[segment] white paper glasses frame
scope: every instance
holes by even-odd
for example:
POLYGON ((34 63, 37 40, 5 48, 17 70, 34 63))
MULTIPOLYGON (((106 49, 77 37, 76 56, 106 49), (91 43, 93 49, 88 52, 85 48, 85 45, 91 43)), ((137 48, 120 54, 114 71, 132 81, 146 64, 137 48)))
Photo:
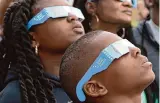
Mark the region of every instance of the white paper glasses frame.
POLYGON ((77 8, 76 8, 69 6, 52 6, 54 7, 49 7, 45 8, 42 10, 29 21, 27 25, 27 29, 29 30, 32 26, 44 23, 47 19, 48 21, 48 18, 51 18, 56 19, 54 18, 68 17, 70 13, 71 14, 76 16, 82 21, 85 19, 81 11, 82 10, 80 10, 77 8))

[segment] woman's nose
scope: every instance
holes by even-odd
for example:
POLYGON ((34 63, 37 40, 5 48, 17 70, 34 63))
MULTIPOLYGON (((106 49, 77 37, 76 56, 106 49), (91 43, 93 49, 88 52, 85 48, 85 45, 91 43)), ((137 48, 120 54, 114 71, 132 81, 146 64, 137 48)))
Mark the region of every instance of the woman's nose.
POLYGON ((68 23, 69 22, 76 21, 79 19, 76 15, 69 13, 68 17, 67 18, 68 23))
POLYGON ((123 0, 122 2, 124 3, 121 3, 125 6, 132 7, 133 6, 132 1, 133 0, 123 0))

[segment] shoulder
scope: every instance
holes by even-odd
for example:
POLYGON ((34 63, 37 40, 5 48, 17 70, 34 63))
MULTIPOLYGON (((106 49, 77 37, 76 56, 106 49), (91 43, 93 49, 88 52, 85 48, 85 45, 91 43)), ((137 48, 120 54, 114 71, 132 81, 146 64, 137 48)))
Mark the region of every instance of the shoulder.
POLYGON ((19 81, 18 80, 14 80, 14 81, 9 82, 6 86, 0 93, 0 103, 20 103, 20 92, 19 81))
POLYGON ((141 34, 143 29, 144 23, 144 21, 141 21, 137 27, 133 27, 132 30, 134 38, 135 37, 139 37, 141 34))
POLYGON ((70 103, 71 101, 69 97, 62 88, 54 88, 53 93, 56 99, 57 103, 70 103))
POLYGON ((142 35, 144 26, 144 21, 141 21, 137 27, 133 27, 132 30, 132 39, 133 43, 137 46, 140 46, 142 42, 142 37, 143 33, 142 35))
POLYGON ((47 79, 48 77, 51 81, 53 86, 53 92, 52 90, 55 100, 56 98, 56 103, 72 103, 69 97, 63 89, 64 88, 61 88, 60 80, 59 77, 56 76, 45 72, 44 75, 45 75, 47 79))

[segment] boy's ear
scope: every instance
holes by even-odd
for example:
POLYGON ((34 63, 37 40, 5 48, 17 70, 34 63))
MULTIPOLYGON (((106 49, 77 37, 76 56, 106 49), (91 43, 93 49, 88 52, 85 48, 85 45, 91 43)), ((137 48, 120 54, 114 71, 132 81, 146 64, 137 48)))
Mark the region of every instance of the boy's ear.
POLYGON ((95 81, 96 80, 92 80, 90 81, 89 81, 84 85, 83 89, 86 94, 87 95, 91 97, 97 97, 106 95, 108 92, 108 91, 104 85, 99 82, 95 81))

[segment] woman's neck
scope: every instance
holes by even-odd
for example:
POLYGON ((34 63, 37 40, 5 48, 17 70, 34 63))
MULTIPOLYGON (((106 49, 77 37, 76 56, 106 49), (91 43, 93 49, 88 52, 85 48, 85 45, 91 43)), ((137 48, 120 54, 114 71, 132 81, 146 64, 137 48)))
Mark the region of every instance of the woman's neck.
POLYGON ((154 8, 151 9, 151 18, 154 23, 158 26, 159 26, 159 8, 154 7, 154 8))
POLYGON ((107 23, 100 21, 98 23, 96 22, 98 21, 93 19, 91 23, 92 27, 91 25, 92 30, 102 30, 116 34, 117 34, 117 33, 120 28, 120 26, 116 24, 107 23))
POLYGON ((61 60, 63 53, 54 53, 42 52, 44 53, 40 52, 39 51, 39 55, 42 63, 44 67, 44 71, 48 73, 52 74, 59 77, 59 72, 61 60))

